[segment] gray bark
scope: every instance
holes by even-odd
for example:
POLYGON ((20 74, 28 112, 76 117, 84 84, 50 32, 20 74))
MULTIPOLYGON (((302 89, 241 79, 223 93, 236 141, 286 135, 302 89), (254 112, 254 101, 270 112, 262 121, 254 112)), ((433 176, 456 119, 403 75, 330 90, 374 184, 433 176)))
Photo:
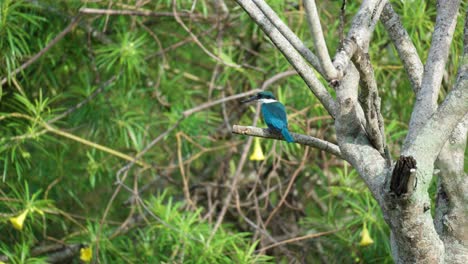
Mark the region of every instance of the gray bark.
MULTIPOLYGON (((263 0, 255 0, 256 5, 248 0, 236 0, 262 29, 300 74, 304 80, 334 118, 339 150, 333 144, 333 152, 324 141, 314 139, 314 144, 307 144, 325 151, 337 153, 354 167, 365 182, 382 209, 383 215, 391 230, 392 255, 396 263, 468 263, 468 190, 467 175, 464 171, 464 155, 467 141, 468 117, 468 11, 465 20, 464 52, 455 83, 441 104, 437 104, 442 77, 456 23, 460 0, 438 0, 436 22, 428 57, 424 67, 407 33, 389 2, 385 0, 363 0, 360 8, 353 20, 342 47, 337 51, 333 61, 334 70, 330 68, 326 49, 314 0, 305 1, 309 22, 319 56, 324 60, 320 66, 315 65, 336 90, 336 100, 330 97, 324 88, 317 84, 310 67, 301 61, 304 54, 298 51, 299 45, 293 45, 286 35, 280 32, 278 24, 271 22, 272 14, 263 0), (378 94, 378 87, 367 52, 375 26, 380 18, 397 49, 412 85, 416 99, 409 127, 409 131, 396 165, 385 152, 385 138, 378 94), (431 200, 427 191, 436 167, 439 171, 438 193, 435 218, 430 213, 431 200), (364 93, 360 98, 358 94, 359 86, 364 93), (268 15, 261 10, 268 10, 268 15), (308 67, 311 71, 301 68, 308 67)), ((242 129, 241 134, 279 139, 280 137, 250 128, 242 129)), ((301 136, 295 135, 296 140, 301 136)))

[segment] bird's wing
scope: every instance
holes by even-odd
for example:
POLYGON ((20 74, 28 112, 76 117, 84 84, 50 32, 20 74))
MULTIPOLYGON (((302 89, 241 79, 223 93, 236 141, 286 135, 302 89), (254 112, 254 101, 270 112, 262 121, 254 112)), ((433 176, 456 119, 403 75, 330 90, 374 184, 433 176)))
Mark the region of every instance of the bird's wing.
POLYGON ((275 129, 281 131, 282 128, 288 126, 286 112, 285 113, 285 108, 281 103, 277 102, 274 103, 262 104, 262 110, 263 116, 264 114, 264 119, 269 128, 275 129), (265 117, 266 112, 267 114, 268 112, 268 118, 265 117))

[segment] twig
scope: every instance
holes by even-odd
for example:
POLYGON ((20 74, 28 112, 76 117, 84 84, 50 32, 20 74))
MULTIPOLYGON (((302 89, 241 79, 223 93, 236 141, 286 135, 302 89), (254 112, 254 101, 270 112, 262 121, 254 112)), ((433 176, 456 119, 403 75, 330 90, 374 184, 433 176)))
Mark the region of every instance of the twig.
POLYGON ((324 37, 320 21, 315 2, 315 0, 304 0, 303 3, 306 13, 306 15, 309 26, 319 60, 324 73, 327 80, 331 80, 337 78, 337 71, 332 63, 324 37))
POLYGON ((242 93, 223 98, 210 102, 205 103, 191 109, 184 111, 182 114, 183 117, 187 117, 191 115, 196 112, 198 112, 205 109, 221 103, 233 100, 238 99, 260 92, 260 90, 259 89, 255 89, 247 92, 242 93))
POLYGON ((340 46, 342 46, 344 41, 344 29, 346 22, 346 1, 348 0, 342 0, 342 5, 340 11, 340 19, 339 30, 340 42, 340 46))
MULTIPOLYGON (((173 17, 176 15, 172 12, 158 12, 138 10, 120 10, 106 9, 86 8, 82 8, 78 11, 82 14, 101 15, 113 16, 114 15, 138 16, 159 17, 173 17)), ((209 18, 211 17, 206 17, 201 14, 198 14, 183 12, 176 14, 180 17, 199 18, 209 18)))
MULTIPOLYGON (((239 179, 246 160, 247 160, 247 156, 252 142, 253 137, 249 137, 246 143, 245 143, 243 151, 236 170, 233 176, 230 190, 223 202, 223 206, 219 214, 216 222, 209 237, 208 241, 211 241, 218 229, 220 227, 229 206, 232 200, 233 195, 236 190, 239 179)), ((258 118, 254 118, 254 122, 255 124, 258 118)))
POLYGON ((290 179, 287 187, 279 202, 272 211, 269 215, 265 222, 265 226, 269 226, 268 225, 273 217, 285 202, 286 198, 290 192, 292 187, 295 182, 295 180, 299 174, 303 169, 307 160, 308 155, 309 151, 309 148, 306 148, 304 152, 303 157, 300 164, 296 169, 290 179))
POLYGON ((256 252, 261 252, 269 249, 275 247, 290 243, 304 240, 309 239, 315 238, 326 235, 335 233, 339 231, 341 231, 341 229, 337 229, 337 230, 323 232, 312 234, 307 235, 299 237, 297 237, 285 240, 279 242, 260 249, 256 250, 256 252))
POLYGON ((264 81, 260 89, 263 90, 264 90, 272 84, 283 78, 288 78, 286 77, 292 76, 297 74, 297 71, 293 70, 290 70, 286 71, 276 74, 268 79, 264 81))
MULTIPOLYGON (((32 122, 36 122, 39 125, 43 127, 48 131, 60 136, 68 138, 83 144, 97 149, 128 161, 134 161, 135 158, 118 151, 82 138, 61 130, 53 127, 47 123, 42 121, 39 121, 34 118, 24 114, 18 113, 10 113, 5 115, 0 116, 0 120, 7 118, 15 117, 20 118, 26 119, 32 122)), ((142 161, 136 161, 137 164, 144 167, 151 167, 150 165, 142 161)))
POLYGON ((78 22, 80 19, 80 15, 76 15, 72 20, 69 25, 52 40, 41 50, 24 63, 18 68, 11 72, 8 76, 3 78, 0 83, 0 86, 3 86, 8 80, 8 79, 22 71, 28 67, 36 61, 43 55, 52 47, 56 44, 67 34, 71 31, 78 22))
POLYGON ((64 112, 46 122, 49 124, 51 124, 63 118, 82 107, 84 105, 93 99, 99 94, 106 88, 112 84, 120 75, 120 73, 111 77, 110 79, 103 83, 103 84, 84 100, 80 102, 74 106, 68 109, 64 112))
MULTIPOLYGON (((295 143, 299 144, 313 147, 327 152, 341 158, 342 156, 340 150, 338 146, 332 143, 316 138, 306 135, 298 134, 290 132, 291 135, 294 139, 295 143)), ((260 137, 280 140, 284 140, 280 134, 275 133, 268 129, 261 128, 250 126, 246 126, 234 125, 232 129, 232 133, 260 137)))
POLYGON ((175 1, 176 0, 173 0, 172 3, 173 7, 173 11, 174 17, 177 22, 192 38, 195 44, 197 44, 208 56, 212 58, 216 61, 223 64, 223 65, 235 68, 240 68, 240 66, 239 65, 230 63, 225 61, 211 52, 202 44, 198 38, 185 24, 181 19, 176 9, 177 5, 175 1))

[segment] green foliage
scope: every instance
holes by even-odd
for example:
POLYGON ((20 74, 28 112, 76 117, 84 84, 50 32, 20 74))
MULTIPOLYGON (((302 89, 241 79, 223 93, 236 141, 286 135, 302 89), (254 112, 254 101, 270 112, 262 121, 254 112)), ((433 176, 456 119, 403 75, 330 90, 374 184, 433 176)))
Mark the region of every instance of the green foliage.
POLYGON ((33 41, 33 33, 35 28, 39 27, 40 23, 46 20, 42 17, 36 15, 30 11, 36 8, 35 6, 23 0, 2 0, 0 3, 0 37, 0 64, 6 66, 0 69, 0 74, 4 76, 14 70, 19 66, 19 62, 28 55, 29 55, 31 51, 29 42, 33 41))
MULTIPOLYGON (((297 145, 264 139, 260 141, 266 157, 264 161, 247 160, 242 168, 231 203, 221 225, 214 234, 214 228, 240 162, 246 137, 230 135, 232 124, 250 125, 256 113, 254 105, 245 106, 233 99, 184 117, 184 112, 201 104, 251 90, 276 74, 291 69, 290 65, 248 15, 232 1, 225 1, 230 15, 223 19, 209 1, 172 1, 44 1, 0 0, 0 66, 0 78, 7 77, 8 82, 0 89, 0 260, 7 258, 10 263, 45 263, 45 255, 36 255, 34 248, 59 241, 69 244, 89 245, 93 250, 93 259, 107 263, 251 263, 299 261, 337 263, 390 263, 388 230, 376 202, 357 173, 335 157, 297 145), (15 76, 14 71, 54 39, 84 7, 97 9, 153 12, 151 16, 81 14, 80 22, 38 60, 15 76), (337 231, 331 234, 261 250, 277 241, 324 231, 337 231), (359 246, 363 224, 367 226, 374 243, 366 247, 359 246), (28 210, 22 231, 14 229, 10 219, 18 216, 28 210), (174 7, 189 32, 173 17, 174 7), (266 220, 281 201, 281 206, 267 225, 266 220), (297 176, 288 194, 286 190, 293 175, 297 176), (139 164, 127 165, 140 153, 139 164)), ((369 50, 377 78, 390 150, 395 157, 406 134, 414 96, 401 63, 383 27, 378 25, 369 50)), ((268 87, 286 106, 291 131, 310 135, 334 142, 333 121, 297 75, 276 82, 268 87)), ((419 1, 392 1, 423 60, 427 55, 435 13, 435 4, 419 1)), ((267 1, 308 46, 313 46, 302 7, 287 1, 267 1)), ((339 16, 342 1, 322 1, 318 5, 328 47, 332 55, 339 46, 339 16)), ((461 49, 462 29, 457 27, 444 86, 446 93, 454 78, 461 49)), ((346 19, 348 23, 359 8, 359 1, 347 1, 346 19)), ((78 263, 79 255, 75 254, 71 263, 78 263)), ((266 126, 260 119, 258 126, 266 126)))

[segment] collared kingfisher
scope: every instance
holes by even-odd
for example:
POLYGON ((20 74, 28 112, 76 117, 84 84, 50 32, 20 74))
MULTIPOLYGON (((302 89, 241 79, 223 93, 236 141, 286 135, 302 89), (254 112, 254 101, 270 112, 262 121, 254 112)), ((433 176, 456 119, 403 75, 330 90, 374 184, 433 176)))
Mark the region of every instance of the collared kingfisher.
POLYGON ((245 103, 253 101, 258 101, 262 103, 261 110, 263 118, 269 129, 282 134, 285 140, 289 143, 294 142, 293 138, 290 134, 288 130, 288 124, 287 117, 284 105, 278 101, 276 99, 272 93, 268 91, 262 91, 251 97, 245 100, 241 101, 241 103, 245 103))

